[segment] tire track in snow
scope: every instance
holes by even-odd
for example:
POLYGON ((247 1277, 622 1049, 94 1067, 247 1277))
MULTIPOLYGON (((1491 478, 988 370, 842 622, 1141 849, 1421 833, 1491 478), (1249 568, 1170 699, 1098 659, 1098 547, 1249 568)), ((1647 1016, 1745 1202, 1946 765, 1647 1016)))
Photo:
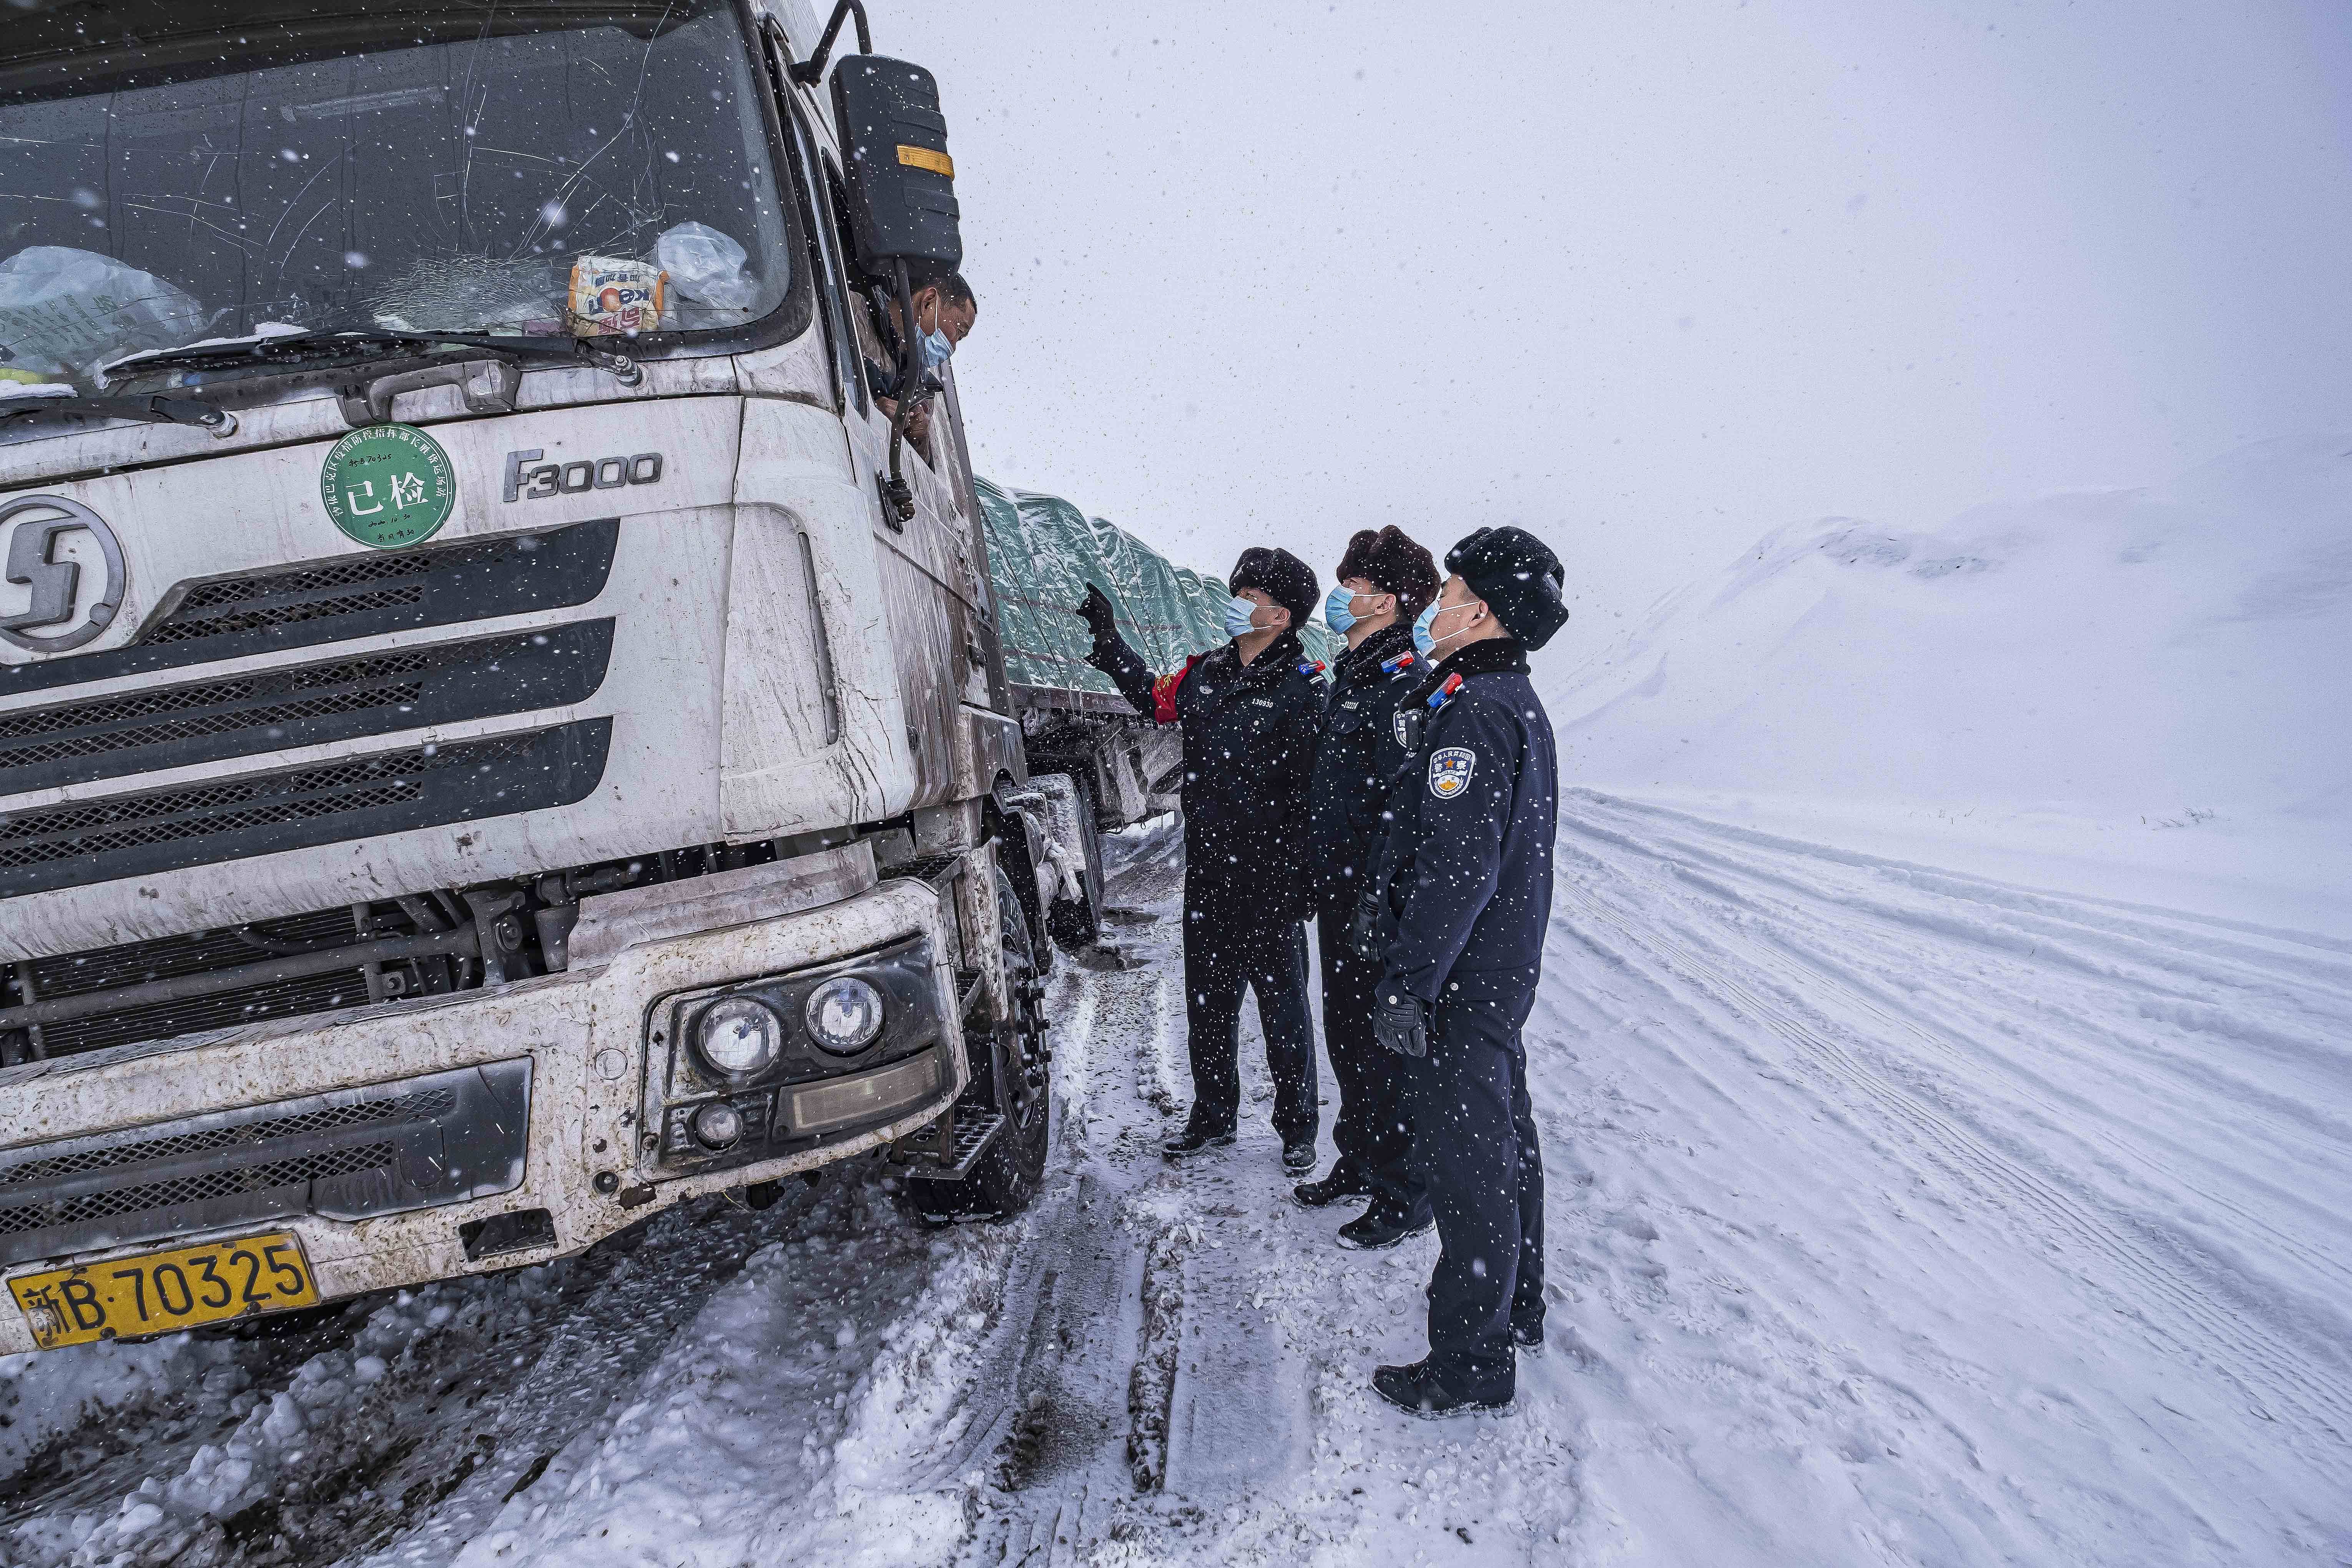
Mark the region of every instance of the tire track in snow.
POLYGON ((1270 1099, 1254 1015, 1244 1016, 1243 1137, 1236 1148, 1178 1166, 1162 1162, 1156 1144, 1186 1102, 1178 918, 1163 827, 1107 843, 1115 898, 1156 905, 1153 920, 1122 923, 1138 968, 1086 967, 1076 977, 1091 1000, 1066 1012, 1091 1026, 1056 1035, 1057 1068, 1085 1074, 1092 1111, 1063 1142, 1014 1274, 1033 1280, 1010 1291, 982 1382, 1001 1418, 951 1461, 984 1472, 971 1542, 956 1561, 969 1568, 1113 1563, 1346 1562, 1465 1561, 1540 1562, 1577 1508, 1573 1458, 1553 1436, 1573 1423, 1551 1394, 1529 1393, 1521 1422, 1427 1425, 1386 1409, 1366 1385, 1372 1363, 1419 1354, 1421 1288, 1434 1249, 1426 1240, 1381 1255, 1341 1252, 1328 1234, 1355 1211, 1313 1213, 1292 1207, 1265 1119, 1270 1099))
MULTIPOLYGON (((2043 1231, 2105 1262, 2117 1278, 2112 1280, 2080 1272, 2077 1281, 2127 1316, 2147 1317, 2151 1298, 2171 1322, 2160 1326, 2185 1352, 2203 1351, 2210 1365, 2236 1382, 2262 1415, 2286 1415, 2341 1462, 2343 1436, 2352 1426, 2352 1379, 2292 1349, 2256 1321, 2227 1309, 2145 1247, 2132 1232, 2054 1181, 2003 1152, 1866 1064, 1754 974, 1734 974, 1734 959, 1704 956, 1693 942, 1668 935, 1659 918, 1664 904, 1681 917, 1685 896, 1660 883, 1674 875, 1674 852, 1643 843, 1601 814, 1640 815, 1643 808, 1580 792, 1563 803, 1564 835, 1576 836, 1568 847, 1602 868, 1627 893, 1628 909, 1605 900, 1601 892, 1563 874, 1558 888, 1580 917, 1609 927, 1626 951, 1648 954, 1649 983, 1664 997, 1680 1002, 1692 984, 1731 1008, 1757 1020, 1796 1048, 1833 1081, 1850 1088, 1906 1130, 1937 1162, 1996 1204, 2030 1213, 2043 1231)), ((1817 972, 1803 981, 1800 994, 1853 995, 1836 980, 1817 972)), ((1720 920, 1708 922, 1707 936, 1720 941, 1730 929, 1720 920)), ((1780 883, 1794 891, 1803 884, 1785 872, 1780 883)))
MULTIPOLYGON (((1676 814, 1611 801, 1664 841, 1625 840, 1683 879, 1763 919, 1716 925, 1757 967, 1778 975, 1791 998, 1833 990, 1887 1031, 1906 1033, 1946 1062, 1975 1068, 1996 1054, 2011 1086, 2031 1085, 2048 1126, 2063 1125, 2154 1185, 2177 1184, 2231 1216, 2233 1233, 2253 1236, 2310 1272, 2330 1300, 2352 1285, 2352 1245, 2318 1245, 2305 1238, 2315 1230, 2352 1244, 2337 1210, 2298 1188, 2237 1165, 2216 1165, 2208 1149, 2141 1121, 2126 1125, 2057 1078, 2042 1058, 2056 1051, 2095 1070, 2123 1056, 2140 1056, 2169 1082, 2139 1084, 2177 1111, 2200 1117, 2223 1103, 2259 1115, 2271 1140, 2288 1136, 2325 1152, 2352 1141, 2352 1125, 2323 1107, 2352 1098, 2352 1077, 2298 1096, 2198 1052, 2118 1027, 2116 1020, 2160 1018, 2221 1039, 2273 1045, 2280 1033, 2249 1027, 2249 1007, 2284 996, 2323 1022, 2320 1035, 2294 1041, 2290 1068, 2313 1056, 2352 1062, 2337 1039, 2352 1037, 2352 971, 2328 958, 2336 943, 2269 931, 2277 943, 2235 972, 2242 983, 2221 1006, 2209 994, 2193 999, 2210 1020, 2194 1022, 2148 1009, 2149 977, 2179 970, 2157 959, 2131 973, 2085 975, 2080 1000, 2057 1000, 2031 968, 2073 934, 2065 901, 2046 894, 2021 894, 1942 873, 1902 872, 1901 880, 1961 895, 1993 909, 2029 905, 2040 917, 2032 952, 2007 955, 2009 989, 1979 986, 1939 994, 1945 1015, 1930 1017, 1889 987, 1872 984, 1854 959, 1866 952, 1885 975, 1900 975, 1921 956, 1904 936, 1942 942, 1942 923, 1924 923, 1901 906, 1823 886, 1819 868, 1850 865, 1855 858, 1823 850, 1811 856, 1812 881, 1789 869, 1807 858, 1801 846, 1771 863, 1751 850, 1758 836, 1723 828, 1728 846, 1706 837, 1714 829, 1676 814), (2011 989, 2031 985, 2038 1013, 2069 1028, 2019 1030, 2011 989), (2303 1229, 2290 1229, 2230 1188, 2232 1182, 2251 1186, 2266 1204, 2294 1214, 2303 1229), (1683 857, 1705 858, 1722 879, 1688 871, 1683 857), (1979 1026, 1972 1037, 1955 1019, 1964 1015, 1979 1026), (2001 1037, 2016 1038, 2020 1050, 2000 1051, 2001 1037), (2325 1031, 2336 1017, 2345 1024, 2333 1037, 2325 1031)), ((2207 922, 2185 914, 2173 921, 2176 941, 2200 934, 2207 922)), ((2145 910, 2131 922, 2135 933, 2164 928, 2145 910)))

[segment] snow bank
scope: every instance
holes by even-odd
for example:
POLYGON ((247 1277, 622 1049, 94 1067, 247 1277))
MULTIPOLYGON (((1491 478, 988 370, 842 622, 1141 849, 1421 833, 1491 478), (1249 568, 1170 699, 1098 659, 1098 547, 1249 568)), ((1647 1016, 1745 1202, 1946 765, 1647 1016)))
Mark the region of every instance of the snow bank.
POLYGON ((2248 917, 2342 928, 2352 828, 2352 690, 2341 675, 2352 632, 2352 435, 2262 442, 2154 489, 2072 494, 1975 509, 1928 532, 1838 518, 1776 529, 1718 575, 1673 594, 1591 659, 1541 671, 1571 781, 1648 795, 1687 796, 1708 810, 1872 848, 1929 837, 1947 863, 1962 841, 2020 857, 1999 872, 2069 858, 2108 868, 2102 892, 2172 899, 2248 917))

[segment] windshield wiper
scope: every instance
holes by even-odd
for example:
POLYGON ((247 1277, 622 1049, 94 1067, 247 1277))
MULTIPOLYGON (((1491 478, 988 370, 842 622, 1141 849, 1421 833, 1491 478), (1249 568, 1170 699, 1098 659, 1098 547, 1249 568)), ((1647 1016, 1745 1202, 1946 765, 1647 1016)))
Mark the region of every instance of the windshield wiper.
POLYGON ((125 419, 158 424, 168 423, 201 427, 220 437, 233 435, 238 427, 235 416, 226 410, 196 399, 159 395, 142 396, 0 396, 0 420, 33 416, 51 415, 125 419))
POLYGON ((161 371, 203 370, 240 363, 301 364, 320 363, 353 353, 372 355, 381 351, 436 352, 436 346, 468 348, 515 357, 562 360, 604 369, 625 385, 636 385, 644 375, 636 361, 623 353, 592 347, 584 339, 457 332, 346 331, 322 330, 140 354, 107 366, 109 373, 117 376, 161 371))

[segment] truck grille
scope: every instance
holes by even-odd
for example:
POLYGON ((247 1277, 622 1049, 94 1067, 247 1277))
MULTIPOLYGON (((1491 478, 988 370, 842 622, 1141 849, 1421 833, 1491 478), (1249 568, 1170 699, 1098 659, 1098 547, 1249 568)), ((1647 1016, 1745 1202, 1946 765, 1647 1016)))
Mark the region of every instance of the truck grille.
POLYGON ((562 948, 545 945, 547 933, 568 934, 582 895, 700 877, 774 859, 777 846, 689 847, 460 890, 442 889, 357 902, 233 926, 0 963, 0 1096, 10 1068, 134 1044, 499 984, 565 966, 562 948), (487 956, 508 953, 500 973, 490 973, 487 956), (524 901, 500 909, 509 894, 524 901))
MULTIPOLYGON (((373 998, 365 973, 356 966, 325 974, 282 981, 197 997, 122 1009, 43 1026, 44 1052, 50 1057, 74 1055, 150 1039, 164 1038, 363 1005, 373 998)), ((245 956, 248 962, 259 955, 248 952, 245 956)))
POLYGON ((235 677, 0 714, 0 793, 14 793, 473 719, 566 705, 585 699, 600 688, 609 662, 614 624, 609 618, 547 629, 243 673, 235 677))
POLYGON ((600 784, 609 751, 612 719, 598 718, 513 736, 414 747, 320 764, 30 809, 0 816, 0 899, 491 816, 570 805, 586 797, 600 784))
POLYGON ((618 520, 605 518, 538 534, 519 534, 436 548, 343 557, 188 585, 177 604, 129 647, 0 668, 0 697, 215 661, 585 604, 599 595, 609 578, 618 542, 618 520))
POLYGON ((349 1221, 511 1191, 521 1184, 526 1153, 531 1063, 519 1058, 381 1085, 184 1118, 123 1131, 0 1150, 0 1266, 158 1239, 195 1231, 309 1214, 349 1221))
POLYGON ((77 1226, 139 1213, 292 1187, 367 1171, 388 1171, 397 1154, 394 1145, 385 1142, 352 1148, 325 1151, 267 1163, 199 1173, 165 1181, 116 1188, 23 1206, 0 1207, 0 1237, 60 1226, 77 1226))
POLYGON ((9 1028, 5 1007, 0 1007, 0 1068, 26 1059, 73 1057, 118 1046, 223 1029, 275 1019, 359 1007, 376 1001, 446 993, 480 975, 467 952, 478 938, 447 953, 376 964, 373 974, 359 954, 365 942, 466 928, 467 916, 457 897, 432 895, 343 906, 239 926, 17 962, 0 968, 0 1004, 113 997, 142 985, 239 971, 290 955, 351 953, 347 964, 304 975, 229 984, 169 999, 113 1005, 38 1026, 35 1037, 9 1028))
POLYGON ((153 646, 242 635, 374 611, 395 611, 423 604, 425 581, 447 566, 427 555, 381 554, 253 577, 205 583, 194 586, 168 617, 152 627, 140 641, 153 646))
POLYGON ((228 1123, 197 1131, 91 1146, 68 1155, 29 1160, 0 1169, 0 1202, 11 1184, 74 1175, 190 1154, 263 1146, 272 1140, 383 1122, 435 1119, 450 1113, 457 1104, 455 1091, 444 1085, 396 1098, 362 1100, 274 1116, 263 1121, 228 1123))

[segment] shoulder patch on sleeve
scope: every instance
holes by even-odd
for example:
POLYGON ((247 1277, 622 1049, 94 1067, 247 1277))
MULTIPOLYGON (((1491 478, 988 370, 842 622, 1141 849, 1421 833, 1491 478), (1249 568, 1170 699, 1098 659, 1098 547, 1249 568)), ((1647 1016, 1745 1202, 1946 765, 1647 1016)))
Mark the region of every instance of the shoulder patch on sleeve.
POLYGON ((1475 770, 1475 754, 1468 748, 1460 746, 1441 747, 1432 753, 1428 773, 1428 783, 1431 795, 1440 800, 1449 800, 1457 796, 1467 788, 1475 770))

